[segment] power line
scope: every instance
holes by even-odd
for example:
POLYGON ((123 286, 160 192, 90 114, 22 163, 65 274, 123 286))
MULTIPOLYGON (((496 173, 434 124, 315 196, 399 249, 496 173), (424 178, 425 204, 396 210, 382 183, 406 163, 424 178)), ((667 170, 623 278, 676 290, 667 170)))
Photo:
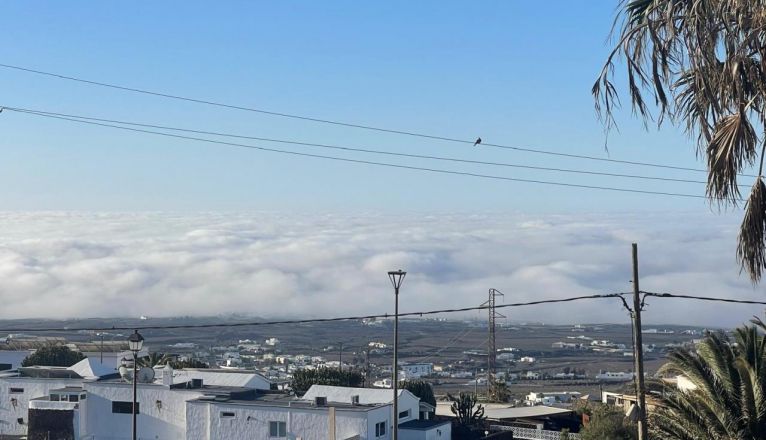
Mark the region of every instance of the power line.
POLYGON ((707 198, 701 195, 614 187, 559 182, 533 179, 528 179, 493 175, 460 171, 406 165, 349 158, 292 151, 238 143, 160 132, 97 122, 30 112, 19 112, 25 114, 73 122, 161 136, 209 143, 272 152, 282 154, 353 163, 379 166, 383 167, 414 170, 442 174, 456 175, 488 179, 566 187, 652 195, 705 199, 707 198))
POLYGON ((745 300, 728 298, 714 297, 710 297, 690 295, 667 293, 661 293, 643 291, 639 292, 647 296, 661 298, 669 298, 690 299, 706 301, 721 302, 743 304, 749 304, 766 305, 766 301, 745 300))
MULTIPOLYGON (((294 320, 266 321, 227 323, 163 325, 153 326, 123 326, 101 327, 67 328, 56 327, 40 328, 0 328, 0 332, 67 332, 121 330, 156 330, 179 329, 208 328, 247 327, 294 324, 320 323, 368 319, 389 318, 394 316, 387 313, 372 315, 306 319, 294 320)), ((608 294, 597 294, 555 299, 551 299, 505 304, 495 308, 517 307, 558 303, 564 303, 589 299, 617 298, 628 293, 612 293, 608 294)), ((398 317, 416 316, 420 317, 430 315, 462 312, 487 309, 489 306, 473 306, 470 307, 399 313, 398 317)))
MULTIPOLYGON (((38 70, 20 66, 5 64, 0 64, 0 67, 30 73, 102 87, 159 97, 237 110, 259 113, 273 116, 373 131, 435 140, 472 145, 475 141, 409 131, 399 130, 367 125, 279 112, 250 107, 242 106, 166 93, 153 91, 103 82, 38 70)), ((601 157, 558 152, 540 149, 483 142, 479 146, 489 147, 570 158, 658 168, 697 172, 708 172, 702 169, 636 161, 621 160, 601 157)), ((744 177, 758 177, 750 174, 738 174, 744 177)))
POLYGON ((457 335, 452 338, 445 344, 430 355, 426 355, 412 362, 414 363, 420 363, 430 359, 438 355, 449 348, 452 348, 458 341, 472 333, 475 327, 469 327, 464 331, 459 331, 457 335))
MULTIPOLYGON (((189 129, 162 125, 142 123, 53 112, 15 107, 3 107, 5 110, 41 116, 52 116, 133 126, 208 135, 244 139, 321 148, 383 155, 412 158, 445 161, 461 163, 546 171, 599 176, 627 178, 673 182, 707 184, 706 181, 676 178, 672 178, 616 173, 536 166, 503 162, 482 161, 438 156, 395 152, 337 145, 279 139, 201 130, 189 129)), ((744 188, 750 185, 738 185, 744 188)))
MULTIPOLYGON (((210 328, 249 327, 278 325, 320 323, 346 321, 357 321, 365 319, 373 319, 390 318, 394 315, 384 314, 292 320, 264 321, 225 323, 191 324, 142 326, 85 327, 81 328, 59 327, 26 328, 0 327, 0 332, 25 332, 29 333, 38 332, 90 332, 116 330, 120 331, 131 330, 156 330, 210 328)), ((495 308, 512 308, 517 307, 571 302, 592 299, 621 298, 626 295, 633 295, 628 292, 586 295, 557 299, 549 299, 496 305, 495 308)), ((647 296, 662 298, 688 299, 730 303, 766 305, 766 301, 761 301, 714 297, 640 291, 647 296)), ((489 309, 488 305, 399 313, 399 317, 420 317, 438 314, 455 313, 489 309)))

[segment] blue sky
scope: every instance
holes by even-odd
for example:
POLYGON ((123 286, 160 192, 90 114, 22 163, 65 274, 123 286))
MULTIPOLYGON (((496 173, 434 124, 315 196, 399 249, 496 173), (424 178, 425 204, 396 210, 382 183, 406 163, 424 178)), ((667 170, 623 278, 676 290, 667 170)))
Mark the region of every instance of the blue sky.
MULTIPOLYGON (((12 305, 0 317, 206 314, 239 311, 243 302, 260 306, 247 312, 279 315, 286 304, 304 304, 293 312, 306 316, 385 310, 389 306, 387 269, 409 269, 410 307, 470 306, 482 303, 490 286, 514 293, 519 300, 629 290, 631 241, 641 243, 643 287, 650 290, 754 298, 762 294, 740 273, 734 257, 739 209, 720 216, 703 200, 607 192, 470 178, 318 160, 86 126, 4 111, 0 118, 0 278, 0 299, 12 305), (147 312, 120 302, 144 296, 154 309, 147 312)), ((673 127, 647 131, 624 108, 606 151, 604 134, 594 112, 590 88, 608 52, 607 38, 617 2, 593 0, 574 2, 450 2, 446 1, 328 2, 0 2, 0 22, 6 44, 0 45, 0 62, 121 85, 275 111, 423 133, 574 154, 702 168, 690 139, 673 127)), ((476 160, 702 180, 705 174, 615 165, 464 145, 307 122, 139 95, 0 68, 0 105, 213 131, 476 160)), ((377 156, 252 141, 253 145, 401 164, 530 179, 704 195, 704 184, 651 182, 377 156)), ((755 312, 704 305, 686 306, 686 322, 737 324, 755 312)), ((551 321, 625 319, 613 309, 584 304, 546 312, 551 321)), ((677 318, 676 308, 659 306, 646 322, 668 322, 677 318)), ((531 309, 513 316, 519 319, 541 313, 531 309)))
MULTIPOLYGON (((0 5, 0 19, 6 42, 0 49, 0 62, 117 84, 277 111, 447 136, 579 154, 699 167, 692 142, 674 128, 645 132, 625 108, 620 117, 620 132, 611 134, 608 154, 604 148, 604 133, 594 114, 590 87, 608 51, 606 40, 613 19, 615 1, 581 2, 228 2, 211 6, 210 2, 114 3, 5 2, 0 5)), ((676 210, 709 213, 706 201, 539 186, 323 161, 128 133, 4 112, 0 116, 0 197, 6 210, 198 210, 455 211, 563 212, 676 210)), ((705 180, 703 174, 620 166, 439 142, 299 121, 120 92, 0 68, 3 105, 243 134, 471 159, 705 180)), ((451 164, 343 153, 348 157, 543 180, 704 194, 704 184, 658 184, 619 178, 586 178, 556 173, 451 164)), ((320 154, 339 154, 308 147, 281 147, 320 154)))

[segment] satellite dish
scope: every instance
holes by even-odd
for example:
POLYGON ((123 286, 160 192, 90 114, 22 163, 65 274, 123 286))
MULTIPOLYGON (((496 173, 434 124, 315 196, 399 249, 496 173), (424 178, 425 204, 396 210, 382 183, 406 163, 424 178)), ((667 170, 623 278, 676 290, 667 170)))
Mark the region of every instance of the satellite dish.
POLYGON ((155 376, 155 372, 153 368, 147 367, 142 367, 138 372, 138 382, 143 383, 150 383, 154 381, 155 376))

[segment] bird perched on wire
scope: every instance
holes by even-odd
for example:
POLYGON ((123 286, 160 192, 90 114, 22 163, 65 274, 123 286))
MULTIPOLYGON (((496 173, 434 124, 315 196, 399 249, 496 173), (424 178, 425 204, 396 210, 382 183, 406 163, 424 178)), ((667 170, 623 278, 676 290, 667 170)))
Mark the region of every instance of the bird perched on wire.
POLYGON ((478 137, 475 142, 473 146, 475 147, 476 146, 480 144, 481 144, 482 140, 480 137, 478 137))

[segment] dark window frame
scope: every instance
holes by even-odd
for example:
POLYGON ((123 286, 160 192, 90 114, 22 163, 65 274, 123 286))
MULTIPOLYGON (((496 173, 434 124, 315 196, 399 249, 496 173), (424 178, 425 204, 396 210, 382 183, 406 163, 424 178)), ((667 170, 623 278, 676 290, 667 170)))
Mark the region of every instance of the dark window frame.
POLYGON ((282 421, 269 421, 269 438, 287 438, 286 422, 282 421), (276 427, 276 434, 274 434, 275 430, 272 428, 276 427))
MULTIPOLYGON (((119 414, 132 414, 133 402, 127 401, 112 401, 112 413, 119 414)), ((140 414, 140 402, 136 402, 136 414, 140 414)))

